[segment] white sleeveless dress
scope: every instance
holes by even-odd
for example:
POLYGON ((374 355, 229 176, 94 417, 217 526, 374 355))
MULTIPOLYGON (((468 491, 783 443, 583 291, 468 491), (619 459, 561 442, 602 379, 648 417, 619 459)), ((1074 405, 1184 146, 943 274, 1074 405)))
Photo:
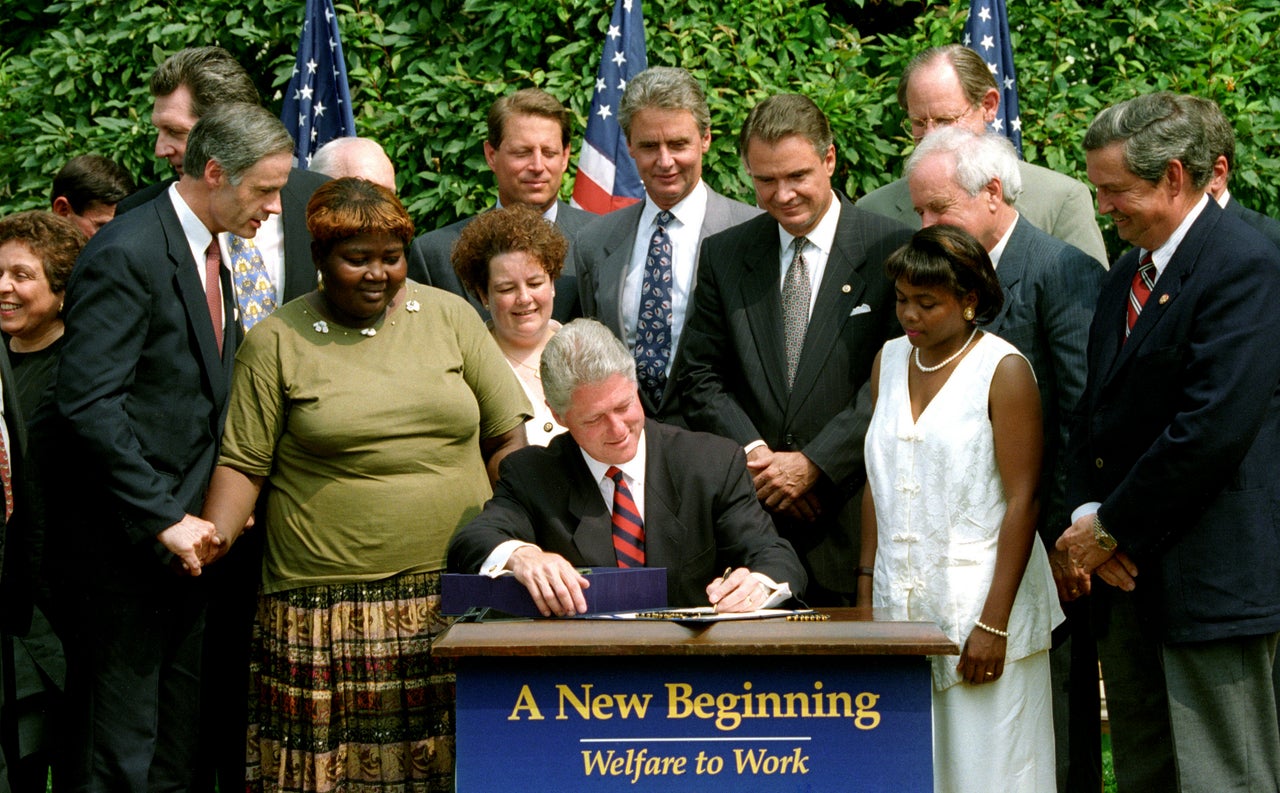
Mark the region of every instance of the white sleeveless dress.
MULTIPOLYGON (((907 378, 912 347, 905 336, 889 341, 882 350, 877 403, 865 441, 866 465, 878 523, 878 542, 873 583, 873 605, 894 619, 934 621, 961 648, 980 616, 995 569, 998 533, 1007 507, 996 462, 992 428, 988 413, 990 386, 997 364, 1008 355, 1021 355, 1010 343, 985 333, 956 367, 917 421, 912 418, 907 378)), ((1052 629, 1062 618, 1045 550, 1036 540, 1009 618, 1005 671, 997 682, 978 686, 962 683, 956 671, 957 656, 937 656, 932 659, 935 791, 1054 791, 1054 749, 1048 654, 1052 629)))

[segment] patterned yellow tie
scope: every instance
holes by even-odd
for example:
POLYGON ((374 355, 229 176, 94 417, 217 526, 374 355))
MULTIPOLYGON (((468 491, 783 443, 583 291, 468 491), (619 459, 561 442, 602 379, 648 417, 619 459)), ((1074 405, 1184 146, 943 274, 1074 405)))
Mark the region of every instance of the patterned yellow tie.
POLYGON ((228 233, 227 241, 231 259, 231 267, 241 324, 246 333, 258 322, 273 312, 277 306, 276 289, 267 274, 261 253, 252 240, 228 233))

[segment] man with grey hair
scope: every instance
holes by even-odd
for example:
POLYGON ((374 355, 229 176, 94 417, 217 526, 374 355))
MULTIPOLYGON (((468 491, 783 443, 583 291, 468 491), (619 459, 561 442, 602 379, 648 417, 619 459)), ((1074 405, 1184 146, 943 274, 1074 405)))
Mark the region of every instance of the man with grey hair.
POLYGON ((989 253, 1006 298, 1000 312, 984 329, 1014 344, 1033 367, 1039 389, 1045 440, 1037 530, 1048 550, 1068 624, 1055 633, 1056 644, 1050 655, 1053 678, 1054 726, 1059 790, 1096 790, 1100 784, 1101 760, 1097 664, 1086 601, 1081 600, 1088 580, 1075 578, 1067 556, 1053 547, 1071 512, 1065 501, 1066 478, 1065 451, 1068 433, 1087 375, 1086 351, 1089 327, 1105 270, 1090 256, 1035 227, 1015 206, 1023 185, 1016 152, 1007 138, 993 133, 977 134, 958 125, 938 129, 921 141, 903 168, 914 207, 924 227, 941 224, 956 225, 973 235, 989 253))
POLYGON ((646 419, 639 402, 634 358, 606 327, 594 320, 579 318, 554 335, 542 353, 541 369, 546 400, 556 420, 568 429, 544 447, 529 446, 503 459, 494 495, 479 516, 458 531, 449 544, 448 567, 455 572, 498 574, 510 569, 545 616, 584 613, 588 580, 575 569, 583 566, 666 567, 669 604, 680 607, 713 605, 718 611, 747 611, 778 603, 803 592, 807 577, 791 546, 779 537, 756 499, 742 449, 730 441, 646 419))
POLYGON ((59 612, 69 617, 66 740, 62 753, 69 790, 138 791, 190 789, 197 760, 202 644, 206 591, 200 579, 201 559, 215 540, 213 525, 198 517, 220 440, 236 343, 234 295, 216 236, 225 231, 252 238, 267 218, 280 212, 280 192, 289 176, 293 141, 279 120, 256 104, 222 104, 210 110, 194 125, 185 150, 183 177, 161 197, 106 225, 84 248, 66 290, 67 327, 56 387, 56 402, 68 435, 65 476, 73 501, 63 506, 65 522, 47 529, 64 556, 65 579, 54 589, 66 600, 59 612))
POLYGON ((1088 375, 1069 449, 1068 503, 1079 505, 1058 544, 1084 573, 1096 573, 1092 599, 1110 720, 1117 783, 1120 791, 1251 791, 1280 789, 1280 739, 1271 669, 1280 629, 1280 476, 1280 358, 1274 347, 1280 331, 1280 251, 1247 224, 1225 212, 1204 193, 1215 162, 1199 115, 1172 93, 1143 95, 1101 111, 1084 138, 1089 178, 1096 186, 1099 211, 1112 217, 1122 238, 1135 246, 1118 260, 1104 283, 1090 330, 1088 375))
MULTIPOLYGON (((923 50, 910 61, 898 85, 897 96, 899 105, 906 114, 906 129, 917 145, 933 131, 950 126, 959 126, 981 135, 996 117, 1000 95, 994 76, 982 57, 971 49, 957 44, 923 50)), ((1105 267, 1109 259, 1094 215, 1089 190, 1081 182, 1043 167, 1019 161, 1024 191, 1018 198, 1017 208, 1033 225, 1090 255, 1105 267)), ((857 201, 859 207, 896 219, 912 227, 918 227, 920 221, 913 211, 905 177, 878 188, 857 201)))
POLYGON ((633 351, 639 373, 641 401, 648 416, 682 424, 679 389, 674 386, 682 332, 697 275, 699 246, 705 238, 760 214, 760 210, 718 194, 702 180, 702 160, 711 143, 710 114, 701 84, 683 68, 651 67, 629 81, 618 109, 618 119, 646 192, 645 200, 595 219, 580 232, 573 248, 583 314, 600 319, 633 351))
POLYGON ((862 442, 870 417, 869 378, 873 359, 887 338, 900 334, 892 286, 882 269, 885 258, 909 238, 909 230, 897 222, 856 208, 831 188, 837 157, 827 117, 813 101, 796 93, 769 97, 752 109, 739 136, 739 150, 761 206, 768 213, 708 238, 703 244, 699 277, 685 334, 681 383, 688 427, 731 438, 745 448, 760 502, 772 513, 779 533, 796 547, 810 575, 809 602, 815 605, 849 605, 856 593, 860 539, 860 497, 865 479, 862 442))
POLYGON ((338 137, 323 145, 312 157, 308 170, 334 178, 355 177, 366 179, 396 192, 395 172, 394 167, 381 145, 372 139, 360 137, 338 137))

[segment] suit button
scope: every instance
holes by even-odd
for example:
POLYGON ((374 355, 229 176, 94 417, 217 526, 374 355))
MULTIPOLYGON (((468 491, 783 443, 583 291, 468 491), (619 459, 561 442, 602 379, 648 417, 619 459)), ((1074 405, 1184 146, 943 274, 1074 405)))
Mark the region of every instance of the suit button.
POLYGON ((1102 458, 1096 458, 1095 462, 1095 466, 1100 469, 1104 467, 1104 462, 1102 458))
POLYGON ((795 446, 796 442, 795 436, 791 434, 787 434, 784 440, 786 445, 790 448, 795 446))

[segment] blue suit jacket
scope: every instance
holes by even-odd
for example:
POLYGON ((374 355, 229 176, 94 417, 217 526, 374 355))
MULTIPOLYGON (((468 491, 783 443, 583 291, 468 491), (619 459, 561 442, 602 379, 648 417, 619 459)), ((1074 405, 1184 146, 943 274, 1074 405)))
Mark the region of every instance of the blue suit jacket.
POLYGON ((231 285, 226 267, 222 268, 224 315, 229 325, 220 355, 208 313, 203 283, 168 193, 107 224, 84 248, 66 290, 66 332, 56 386, 56 404, 69 432, 70 446, 65 452, 67 492, 75 494, 74 503, 66 504, 66 524, 55 528, 88 577, 114 587, 139 588, 169 576, 168 555, 154 537, 188 513, 199 514, 215 462, 225 414, 236 343, 231 285))
POLYGON ((1041 400, 1045 441, 1041 482, 1039 532, 1050 549, 1069 522, 1070 513, 1075 505, 1067 505, 1065 452, 1069 430, 1087 375, 1086 351, 1090 324, 1105 271, 1094 258, 1042 231, 1020 215, 996 269, 1006 299, 999 314, 985 329, 1013 344, 1028 359, 1036 377, 1041 400))
POLYGON ((1139 262, 1136 249, 1120 257, 1105 282, 1090 332, 1088 381, 1081 405, 1081 421, 1072 436, 1070 504, 1100 501, 1099 518, 1140 568, 1135 594, 1141 611, 1169 641, 1196 641, 1280 631, 1280 356, 1275 349, 1280 330, 1280 252, 1245 223, 1225 213, 1210 200, 1160 276, 1126 343, 1123 331, 1129 288, 1139 262))

